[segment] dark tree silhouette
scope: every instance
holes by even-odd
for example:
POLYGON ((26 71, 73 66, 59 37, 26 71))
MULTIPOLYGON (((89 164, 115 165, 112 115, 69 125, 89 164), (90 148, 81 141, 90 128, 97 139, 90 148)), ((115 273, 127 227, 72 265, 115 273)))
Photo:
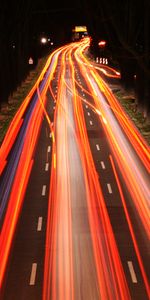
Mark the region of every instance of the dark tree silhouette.
POLYGON ((28 71, 28 61, 27 61, 29 53, 29 23, 31 12, 31 5, 29 0, 23 1, 13 0, 15 1, 1 1, 0 14, 0 30, 1 34, 0 39, 0 75, 0 103, 8 101, 8 97, 16 88, 22 81, 25 77, 28 71))
POLYGON ((66 0, 59 6, 54 2, 43 0, 32 0, 1 0, 0 11, 0 92, 0 103, 8 100, 8 97, 24 79, 29 69, 28 62, 29 56, 33 55, 36 64, 38 57, 42 55, 42 50, 39 46, 37 39, 38 34, 42 31, 49 31, 54 30, 56 39, 58 44, 69 41, 69 29, 71 33, 71 25, 87 25, 89 33, 92 38, 91 51, 96 57, 99 53, 98 41, 101 39, 107 39, 109 50, 111 50, 112 56, 116 58, 120 66, 122 83, 127 90, 134 87, 137 95, 137 107, 142 110, 145 117, 149 117, 150 113, 150 18, 150 0, 106 0, 79 0, 69 6, 66 0), (67 32, 68 36, 65 40, 65 32, 67 32), (133 78, 136 73, 136 80, 133 78))
POLYGON ((112 53, 113 57, 117 58, 120 68, 122 85, 129 90, 134 88, 136 93, 137 102, 137 106, 143 113, 145 117, 149 118, 150 112, 150 0, 120 0, 122 1, 114 0, 96 0, 90 1, 82 0, 83 5, 89 27, 89 30, 93 38, 91 48, 91 52, 98 56, 99 50, 97 46, 98 40, 104 38, 107 40, 112 53))

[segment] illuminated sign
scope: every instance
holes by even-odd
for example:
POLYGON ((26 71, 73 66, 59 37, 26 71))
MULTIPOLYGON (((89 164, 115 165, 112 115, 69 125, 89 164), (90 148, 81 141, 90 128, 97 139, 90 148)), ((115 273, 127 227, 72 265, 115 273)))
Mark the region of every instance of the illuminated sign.
POLYGON ((77 32, 87 32, 87 27, 85 26, 75 26, 75 29, 72 31, 77 32))
POLYGON ((33 63, 33 59, 34 58, 30 57, 28 62, 31 66, 33 63))

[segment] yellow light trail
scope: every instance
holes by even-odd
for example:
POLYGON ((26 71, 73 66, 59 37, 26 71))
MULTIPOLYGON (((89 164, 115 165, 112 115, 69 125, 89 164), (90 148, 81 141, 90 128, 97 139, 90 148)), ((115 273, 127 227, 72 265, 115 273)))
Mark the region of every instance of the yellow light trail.
POLYGON ((75 76, 72 58, 73 47, 68 46, 68 52, 63 53, 61 68, 61 78, 59 82, 57 101, 57 110, 55 122, 56 146, 56 157, 57 161, 56 170, 52 167, 48 214, 46 241, 45 264, 44 277, 43 300, 50 299, 73 299, 74 297, 74 281, 73 248, 72 241, 73 237, 72 226, 71 213, 70 209, 71 205, 70 190, 70 168, 68 162, 68 136, 67 131, 70 126, 71 120, 68 114, 68 101, 66 97, 66 88, 70 85, 69 89, 72 93, 72 104, 74 108, 74 115, 78 139, 76 140, 80 151, 81 160, 84 176, 86 191, 89 222, 98 280, 99 290, 101 299, 122 299, 126 300, 131 298, 128 289, 121 261, 108 215, 92 157, 88 141, 81 102, 77 94, 75 86, 75 76), (65 62, 65 55, 67 58, 68 64, 68 70, 71 80, 67 83, 65 76, 66 71, 65 62), (95 233, 95 228, 100 228, 103 234, 98 237, 95 233), (59 249, 59 251, 50 252, 50 244, 53 249, 59 249), (98 212, 93 208, 98 207, 98 212), (65 257, 63 255, 65 248, 65 257))
MULTIPOLYGON (((48 89, 48 85, 56 68, 56 64, 54 62, 53 68, 48 81, 43 90, 43 103, 39 94, 40 101, 37 102, 34 110, 34 114, 32 114, 31 119, 28 125, 29 129, 27 132, 25 139, 24 147, 20 157, 19 163, 14 180, 12 188, 10 195, 7 209, 3 223, 0 238, 0 289, 2 286, 6 269, 9 255, 17 224, 19 216, 20 215, 24 199, 25 192, 30 175, 32 169, 33 161, 32 157, 37 143, 40 126, 42 121, 43 111, 46 101, 46 99, 44 95, 48 89)), ((18 132, 18 128, 20 128, 22 122, 21 118, 30 101, 32 100, 32 97, 41 80, 43 80, 44 75, 52 61, 52 58, 56 55, 59 50, 57 50, 51 54, 37 81, 29 94, 25 99, 22 105, 15 116, 9 128, 3 143, 1 147, 1 152, 0 154, 3 161, 5 161, 8 154, 13 144, 18 132)))

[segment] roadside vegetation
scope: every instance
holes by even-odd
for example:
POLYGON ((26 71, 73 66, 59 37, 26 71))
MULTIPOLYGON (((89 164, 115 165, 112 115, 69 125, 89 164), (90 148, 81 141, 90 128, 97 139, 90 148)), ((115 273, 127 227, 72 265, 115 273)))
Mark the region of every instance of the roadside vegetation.
POLYGON ((141 134, 144 138, 148 145, 150 145, 150 121, 145 119, 142 112, 140 112, 137 108, 136 100, 135 96, 131 93, 129 93, 122 88, 120 84, 120 87, 118 84, 117 88, 114 88, 113 93, 120 103, 132 121, 140 132, 141 134))
POLYGON ((28 94, 38 78, 48 58, 48 54, 46 57, 40 58, 36 67, 30 71, 25 81, 22 82, 22 83, 12 95, 10 95, 7 103, 3 103, 0 110, 0 146, 2 142, 9 126, 12 120, 18 109, 28 94))
MULTIPOLYGON (((2 105, 0 112, 0 146, 9 126, 11 121, 13 118, 18 109, 25 98, 38 78, 45 64, 48 57, 48 56, 42 57, 44 58, 39 59, 38 63, 35 69, 31 70, 25 81, 21 84, 18 88, 9 98, 8 102, 2 105)), ((112 89, 113 93, 121 104, 124 109, 132 121, 138 129, 143 137, 144 137, 145 141, 150 145, 150 121, 146 120, 144 117, 142 112, 141 112, 137 109, 135 96, 131 93, 129 93, 120 85, 122 84, 118 84, 113 86, 115 87, 112 89)), ((86 57, 92 61, 93 61, 93 57, 89 57, 89 52, 88 55, 86 53, 86 57)))
MULTIPOLYGON (((138 109, 137 104, 137 100, 135 96, 134 91, 130 92, 127 91, 121 84, 118 79, 118 83, 110 84, 110 87, 113 93, 120 103, 129 117, 132 121, 143 137, 148 145, 150 145, 150 121, 147 117, 146 119, 143 115, 143 112, 138 109)), ((90 51, 85 51, 84 56, 92 62, 96 62, 93 55, 91 55, 90 51)), ((111 61, 111 66, 115 69, 119 71, 119 67, 117 62, 115 61, 111 61)), ((103 75, 103 79, 109 84, 106 77, 105 80, 103 75)))

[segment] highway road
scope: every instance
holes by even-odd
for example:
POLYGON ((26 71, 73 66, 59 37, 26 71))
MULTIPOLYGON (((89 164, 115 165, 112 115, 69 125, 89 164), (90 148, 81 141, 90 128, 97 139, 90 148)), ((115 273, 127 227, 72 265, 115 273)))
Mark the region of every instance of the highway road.
POLYGON ((149 201, 150 197, 149 184, 150 157, 149 148, 116 99, 106 82, 108 78, 110 83, 119 80, 120 74, 108 66, 99 66, 87 60, 86 55, 90 40, 87 38, 81 41, 66 45, 54 51, 50 56, 37 82, 23 103, 12 122, 0 149, 0 224, 1 228, 0 245, 0 300, 26 300, 51 299, 70 300, 74 299, 93 300, 121 299, 146 300, 150 298, 149 280, 150 276, 149 261, 150 248, 149 241, 149 201))

